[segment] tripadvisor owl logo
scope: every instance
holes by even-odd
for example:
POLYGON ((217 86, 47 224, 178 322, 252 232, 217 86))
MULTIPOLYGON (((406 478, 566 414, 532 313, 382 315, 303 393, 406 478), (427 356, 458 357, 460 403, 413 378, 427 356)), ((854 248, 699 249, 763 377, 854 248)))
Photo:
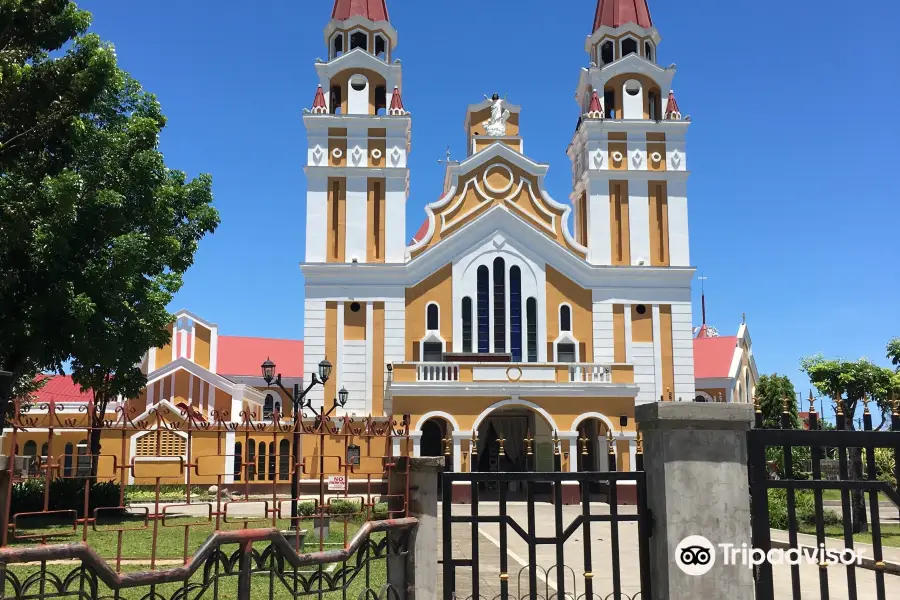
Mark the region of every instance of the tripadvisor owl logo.
POLYGON ((692 535, 681 541, 676 548, 675 559, 677 566, 686 574, 692 576, 702 576, 709 572, 716 563, 716 554, 714 545, 706 538, 702 536, 692 535))

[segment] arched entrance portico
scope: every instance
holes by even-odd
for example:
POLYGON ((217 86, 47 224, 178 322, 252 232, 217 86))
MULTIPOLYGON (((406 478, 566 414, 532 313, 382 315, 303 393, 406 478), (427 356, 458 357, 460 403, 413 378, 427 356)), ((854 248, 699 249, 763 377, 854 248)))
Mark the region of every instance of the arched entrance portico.
POLYGON ((471 468, 475 471, 498 472, 549 471, 559 470, 559 462, 554 449, 553 436, 558 427, 553 417, 537 404, 522 399, 508 399, 494 404, 483 411, 474 422, 473 428, 478 434, 477 455, 473 457, 471 468))

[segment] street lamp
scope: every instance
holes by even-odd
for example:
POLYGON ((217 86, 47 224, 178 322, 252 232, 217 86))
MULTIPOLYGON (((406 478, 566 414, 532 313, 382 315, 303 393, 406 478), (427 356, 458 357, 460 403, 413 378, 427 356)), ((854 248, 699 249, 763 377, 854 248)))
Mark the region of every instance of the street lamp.
MULTIPOLYGON (((324 385, 331 378, 333 366, 326 358, 318 364, 318 373, 313 373, 311 383, 301 392, 299 384, 295 384, 292 392, 286 389, 282 383, 282 376, 277 371, 277 365, 269 357, 261 365, 262 376, 268 387, 274 382, 286 395, 292 399, 294 426, 293 431, 293 444, 294 468, 292 480, 292 500, 291 513, 292 527, 297 527, 298 509, 299 479, 298 458, 300 454, 300 426, 302 409, 308 409, 315 415, 317 423, 317 429, 321 430, 324 441, 324 419, 331 415, 336 408, 345 406, 349 397, 349 392, 343 388, 338 392, 339 399, 335 399, 332 408, 326 413, 316 410, 312 405, 311 399, 307 397, 309 392, 317 385, 324 385)), ((324 458, 320 450, 320 476, 324 469, 324 458)))

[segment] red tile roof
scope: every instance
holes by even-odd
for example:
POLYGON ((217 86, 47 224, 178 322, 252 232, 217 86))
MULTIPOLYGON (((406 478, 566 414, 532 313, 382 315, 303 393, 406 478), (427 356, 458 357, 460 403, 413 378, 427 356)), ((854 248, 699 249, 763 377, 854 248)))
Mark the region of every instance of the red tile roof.
POLYGON ((320 108, 324 109, 327 108, 322 86, 319 85, 316 92, 314 99, 313 108, 320 108))
POLYGON ((36 392, 36 403, 49 403, 50 401, 61 402, 90 402, 93 398, 93 393, 90 391, 85 392, 81 391, 81 387, 72 380, 71 376, 63 375, 38 375, 37 380, 47 380, 42 388, 36 392))
POLYGON ((304 373, 303 341, 219 335, 218 339, 217 372, 222 375, 247 376, 261 376, 261 364, 268 358, 276 364, 278 373, 286 377, 302 377, 304 373))
POLYGON ((734 355, 734 351, 737 346, 737 337, 732 335, 727 337, 698 337, 694 339, 695 379, 712 378, 723 378, 728 377, 734 355))
POLYGON ((386 0, 335 0, 332 18, 339 20, 345 20, 355 16, 361 16, 373 21, 390 21, 386 4, 386 0))
POLYGON ((641 27, 649 29, 653 26, 651 14, 646 0, 599 0, 596 12, 593 31, 597 31, 602 26, 617 28, 629 22, 635 23, 641 27))
POLYGON ((418 243, 424 238, 428 231, 429 227, 429 220, 426 216, 426 218, 415 235, 412 240, 413 243, 418 243))

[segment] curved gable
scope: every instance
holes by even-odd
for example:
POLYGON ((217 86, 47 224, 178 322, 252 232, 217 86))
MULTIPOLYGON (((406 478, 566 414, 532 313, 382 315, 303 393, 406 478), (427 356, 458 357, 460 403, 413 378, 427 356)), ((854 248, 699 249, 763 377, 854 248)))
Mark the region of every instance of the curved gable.
POLYGON ((545 166, 534 163, 505 145, 495 144, 454 168, 451 187, 445 196, 437 202, 426 207, 428 217, 427 232, 416 236, 415 243, 409 250, 412 259, 497 206, 514 214, 530 223, 539 231, 580 258, 586 258, 587 250, 575 241, 568 229, 568 217, 571 207, 554 202, 543 188, 543 177, 547 170, 545 166))

